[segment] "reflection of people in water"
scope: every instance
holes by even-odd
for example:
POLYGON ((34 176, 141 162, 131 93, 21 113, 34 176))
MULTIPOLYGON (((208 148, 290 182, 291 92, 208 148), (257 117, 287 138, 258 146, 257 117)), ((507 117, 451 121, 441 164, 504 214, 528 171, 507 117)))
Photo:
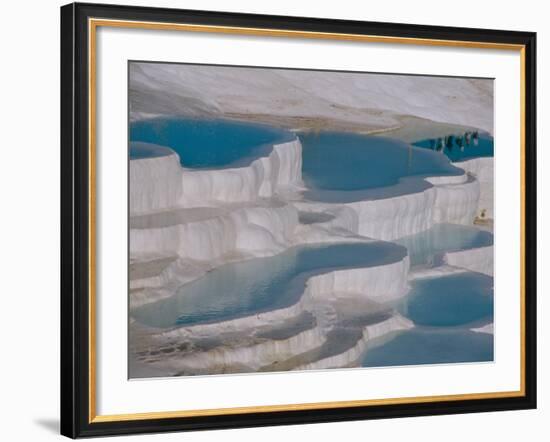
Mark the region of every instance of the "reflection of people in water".
POLYGON ((450 152, 457 146, 461 152, 464 152, 466 147, 473 145, 478 147, 479 139, 479 131, 467 131, 460 135, 446 135, 442 137, 429 139, 429 148, 437 152, 444 153, 446 150, 450 152))
POLYGON ((479 142, 479 135, 478 131, 474 131, 472 135, 473 141, 475 146, 477 146, 479 142))

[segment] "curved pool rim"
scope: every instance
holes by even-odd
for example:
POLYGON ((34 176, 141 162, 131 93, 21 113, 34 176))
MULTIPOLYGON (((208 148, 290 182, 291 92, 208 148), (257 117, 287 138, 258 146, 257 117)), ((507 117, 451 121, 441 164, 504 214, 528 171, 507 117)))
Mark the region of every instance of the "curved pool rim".
POLYGON ((151 327, 164 328, 199 325, 229 321, 290 307, 300 300, 311 277, 341 270, 375 267, 395 263, 405 259, 407 252, 405 248, 393 243, 381 241, 370 242, 344 242, 332 244, 312 244, 291 247, 283 252, 272 256, 228 263, 216 268, 197 279, 181 286, 175 294, 168 298, 136 308, 132 312, 132 316, 139 322, 151 327), (234 302, 222 311, 218 311, 221 298, 226 303, 228 299, 234 302), (216 297, 218 303, 214 305, 208 295, 216 297), (220 298, 220 293, 225 293, 225 297, 220 298), (195 311, 184 311, 195 307, 195 311))
POLYGON ((444 156, 393 138, 347 132, 325 131, 317 133, 306 132, 300 135, 303 153, 302 166, 303 181, 307 188, 302 194, 306 200, 324 203, 350 203, 360 201, 376 200, 422 192, 434 186, 426 179, 436 177, 455 177, 465 175, 464 170, 454 165, 444 156))
MULTIPOLYGON (((129 132, 130 142, 136 142, 149 143, 169 148, 179 156, 181 166, 185 169, 206 171, 248 167, 257 159, 269 156, 276 145, 293 141, 298 138, 293 132, 274 126, 253 122, 220 118, 200 118, 173 116, 163 116, 131 122, 129 132), (196 148, 187 148, 192 145, 196 148)), ((130 151, 130 160, 133 159, 130 151)))

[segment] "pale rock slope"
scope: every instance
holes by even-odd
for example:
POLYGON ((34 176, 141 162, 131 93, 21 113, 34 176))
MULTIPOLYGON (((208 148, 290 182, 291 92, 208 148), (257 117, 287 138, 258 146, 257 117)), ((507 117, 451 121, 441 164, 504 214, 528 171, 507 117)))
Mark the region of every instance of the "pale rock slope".
POLYGON ((401 126, 401 116, 409 115, 438 122, 474 127, 493 133, 493 81, 489 80, 360 73, 332 73, 329 77, 323 71, 309 71, 170 64, 130 63, 130 104, 131 118, 136 119, 152 115, 222 116, 241 115, 261 115, 289 117, 317 118, 359 123, 374 130, 380 130, 401 126))

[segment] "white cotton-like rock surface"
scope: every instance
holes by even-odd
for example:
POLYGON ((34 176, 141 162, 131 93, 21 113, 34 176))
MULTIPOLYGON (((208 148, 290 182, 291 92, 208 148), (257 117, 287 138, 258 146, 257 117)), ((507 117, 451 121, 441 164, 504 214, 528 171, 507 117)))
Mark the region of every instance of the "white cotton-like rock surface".
POLYGON ((130 63, 130 114, 134 119, 143 113, 164 114, 206 115, 215 116, 237 113, 242 114, 335 119, 363 124, 369 123, 382 128, 399 126, 399 116, 409 115, 441 122, 477 127, 493 133, 493 82, 489 80, 394 75, 334 72, 328 75, 324 72, 277 69, 246 69, 236 67, 166 64, 130 63))
POLYGON ((433 222, 439 223, 472 224, 476 215, 480 193, 480 187, 479 182, 475 179, 471 179, 464 183, 460 184, 441 185, 436 187, 436 197, 434 205, 433 218, 433 222))
POLYGON ((165 156, 150 158, 136 159, 129 161, 129 178, 130 182, 129 191, 129 206, 130 214, 146 213, 171 208, 178 205, 182 193, 181 180, 182 171, 179 160, 179 156, 175 153, 165 156))
POLYGON ((258 256, 272 254, 282 250, 289 245, 295 228, 298 223, 298 212, 294 207, 287 205, 271 207, 245 207, 205 219, 187 221, 183 220, 174 225, 136 229, 130 229, 131 254, 135 256, 160 254, 161 255, 176 255, 182 258, 188 258, 196 260, 215 260, 239 250, 258 256))
POLYGON ((488 219, 494 218, 494 159, 490 157, 485 157, 481 158, 477 158, 455 163, 454 165, 463 169, 470 174, 474 176, 480 184, 480 195, 477 210, 477 216, 481 218, 488 219))
POLYGON ((364 268, 340 270, 314 276, 308 281, 306 293, 315 303, 321 303, 332 300, 339 293, 356 293, 362 298, 383 303, 393 301, 402 297, 408 292, 409 288, 407 275, 409 270, 409 259, 406 255, 402 260, 389 264, 364 268))
POLYGON ((471 328, 470 330, 477 333, 492 334, 494 334, 494 324, 492 323, 491 323, 475 328, 471 328))
POLYGON ((301 141, 297 138, 291 141, 274 145, 269 156, 256 159, 248 166, 244 167, 207 170, 199 170, 183 169, 181 176, 182 182, 182 188, 179 204, 185 207, 210 205, 218 203, 247 202, 253 201, 258 198, 268 198, 273 196, 276 192, 289 186, 301 185, 302 150, 301 141))
POLYGON ((250 165, 242 167, 202 170, 182 168, 177 153, 168 156, 130 160, 130 215, 150 213, 175 207, 195 207, 214 206, 221 203, 251 202, 259 198, 268 198, 273 196, 280 190, 285 190, 291 186, 301 186, 302 148, 299 138, 291 141, 274 145, 269 155, 252 161, 250 165))
POLYGON ((430 228, 436 223, 472 224, 475 218, 480 194, 479 184, 476 179, 463 175, 453 176, 430 177, 425 179, 434 186, 418 186, 419 181, 423 178, 411 177, 404 181, 421 189, 416 192, 406 193, 385 198, 338 203, 306 202, 296 204, 301 210, 323 212, 334 214, 334 219, 324 224, 328 227, 347 230, 371 238, 389 241, 424 231, 430 228))
POLYGON ((482 273, 493 277, 494 261, 494 250, 493 246, 486 246, 488 247, 483 247, 460 251, 452 252, 447 252, 444 256, 444 261, 449 265, 464 268, 474 272, 482 273))
POLYGON ((298 355, 321 346, 326 338, 321 329, 314 327, 285 339, 272 339, 252 345, 232 346, 219 346, 209 351, 195 352, 187 356, 171 358, 163 363, 163 367, 176 371, 186 370, 191 371, 207 371, 221 367, 243 365, 252 370, 256 370, 266 365, 298 355))

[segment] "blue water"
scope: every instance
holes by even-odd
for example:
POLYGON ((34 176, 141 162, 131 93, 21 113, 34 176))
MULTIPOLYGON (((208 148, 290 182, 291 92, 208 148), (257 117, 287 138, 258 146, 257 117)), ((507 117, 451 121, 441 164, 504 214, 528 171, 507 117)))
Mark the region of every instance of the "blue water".
MULTIPOLYGON (((480 134, 479 136, 477 145, 472 141, 468 146, 465 141, 462 142, 463 146, 461 147, 457 145, 456 141, 453 141, 449 146, 444 148, 442 151, 451 161, 456 162, 463 161, 469 159, 481 157, 494 157, 494 138, 487 134, 480 134)), ((437 140, 425 139, 427 140, 421 140, 413 143, 414 145, 431 150, 434 149, 437 144, 437 140)))
POLYGON ((284 307, 294 304, 304 291, 307 280, 314 275, 341 268, 358 268, 384 264, 401 260, 407 252, 403 247, 391 243, 381 242, 374 242, 366 244, 338 244, 319 246, 298 246, 274 256, 227 264, 213 270, 197 280, 182 286, 174 296, 136 309, 132 314, 139 322, 156 327, 168 327, 176 325, 188 325, 226 320, 284 307))
POLYGON ((481 321, 491 322, 493 315, 493 278, 483 274, 471 272, 457 274, 434 278, 420 279, 411 282, 411 290, 399 308, 402 314, 412 320, 415 324, 428 326, 439 327, 459 326, 481 321))
MULTIPOLYGON (((182 167, 201 169, 231 167, 240 167, 248 165, 256 158, 268 155, 272 149, 272 144, 287 141, 294 139, 294 135, 290 132, 266 125, 247 123, 218 119, 206 119, 174 118, 158 118, 130 123, 130 140, 155 144, 168 147, 178 153, 182 167)), ((133 155, 131 150, 129 158, 134 159, 133 155)))
POLYGON ((435 278, 419 279, 412 282, 410 291, 406 298, 397 305, 397 311, 414 322, 416 328, 403 332, 399 332, 396 337, 376 347, 367 349, 361 362, 363 367, 449 363, 493 361, 493 334, 473 333, 469 328, 492 322, 494 313, 493 278, 480 273, 466 272, 435 278))
POLYGON ((404 246, 408 249, 411 266, 424 265, 442 265, 441 259, 443 254, 447 252, 471 249, 473 248, 489 246, 493 244, 493 236, 490 232, 483 231, 473 226, 460 225, 454 224, 436 224, 432 228, 417 234, 404 237, 394 241, 399 244, 404 246))
POLYGON ((493 361, 493 335, 473 332, 461 329, 439 329, 435 330, 425 329, 414 329, 402 333, 384 345, 368 350, 362 360, 362 367, 373 367, 446 363, 476 362, 493 361))
MULTIPOLYGON (((316 134, 312 133, 299 134, 303 147, 303 162, 302 171, 304 182, 310 190, 306 194, 307 198, 320 201, 346 201, 351 198, 356 200, 368 198, 389 197, 383 188, 377 195, 380 188, 396 185, 401 178, 413 176, 454 175, 462 175, 463 171, 451 165, 446 157, 430 150, 415 147, 391 138, 335 132, 324 132, 316 134), (367 195, 360 193, 366 190, 374 190, 367 195)), ((401 193, 423 190, 422 189, 402 189, 401 193)), ((425 187, 430 186, 425 182, 425 187)))

